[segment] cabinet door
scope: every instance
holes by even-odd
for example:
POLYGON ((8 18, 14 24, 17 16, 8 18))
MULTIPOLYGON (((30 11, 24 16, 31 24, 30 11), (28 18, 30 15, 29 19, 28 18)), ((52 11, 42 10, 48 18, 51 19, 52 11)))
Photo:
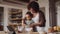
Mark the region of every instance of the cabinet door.
POLYGON ((0 7, 0 31, 3 31, 3 18, 4 8, 2 7, 0 7))

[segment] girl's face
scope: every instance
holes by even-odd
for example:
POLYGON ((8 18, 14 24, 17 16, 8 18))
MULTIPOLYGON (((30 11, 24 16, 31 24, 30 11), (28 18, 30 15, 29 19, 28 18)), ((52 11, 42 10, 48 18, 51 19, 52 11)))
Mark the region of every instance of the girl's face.
POLYGON ((31 19, 31 16, 27 14, 26 15, 26 19, 29 20, 31 19))

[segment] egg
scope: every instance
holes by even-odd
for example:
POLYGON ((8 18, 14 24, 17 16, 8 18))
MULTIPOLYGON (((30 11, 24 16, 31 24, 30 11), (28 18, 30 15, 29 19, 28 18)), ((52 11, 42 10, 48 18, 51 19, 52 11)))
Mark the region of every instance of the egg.
POLYGON ((52 28, 56 31, 57 30, 57 26, 55 26, 52 28))

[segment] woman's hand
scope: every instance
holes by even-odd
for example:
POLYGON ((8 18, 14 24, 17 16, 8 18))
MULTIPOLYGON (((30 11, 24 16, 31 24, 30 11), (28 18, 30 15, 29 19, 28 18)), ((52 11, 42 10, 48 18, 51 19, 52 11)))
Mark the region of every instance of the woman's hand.
POLYGON ((38 22, 39 23, 33 23, 29 26, 31 27, 38 26, 42 24, 38 22))
POLYGON ((35 26, 35 23, 30 24, 30 28, 31 27, 35 26))

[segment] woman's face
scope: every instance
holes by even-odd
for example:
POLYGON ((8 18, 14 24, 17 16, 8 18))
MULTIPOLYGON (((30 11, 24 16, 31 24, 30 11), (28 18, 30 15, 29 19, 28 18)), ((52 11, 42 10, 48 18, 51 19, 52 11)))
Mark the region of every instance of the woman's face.
POLYGON ((31 7, 29 11, 33 14, 35 13, 34 8, 33 10, 31 7))

